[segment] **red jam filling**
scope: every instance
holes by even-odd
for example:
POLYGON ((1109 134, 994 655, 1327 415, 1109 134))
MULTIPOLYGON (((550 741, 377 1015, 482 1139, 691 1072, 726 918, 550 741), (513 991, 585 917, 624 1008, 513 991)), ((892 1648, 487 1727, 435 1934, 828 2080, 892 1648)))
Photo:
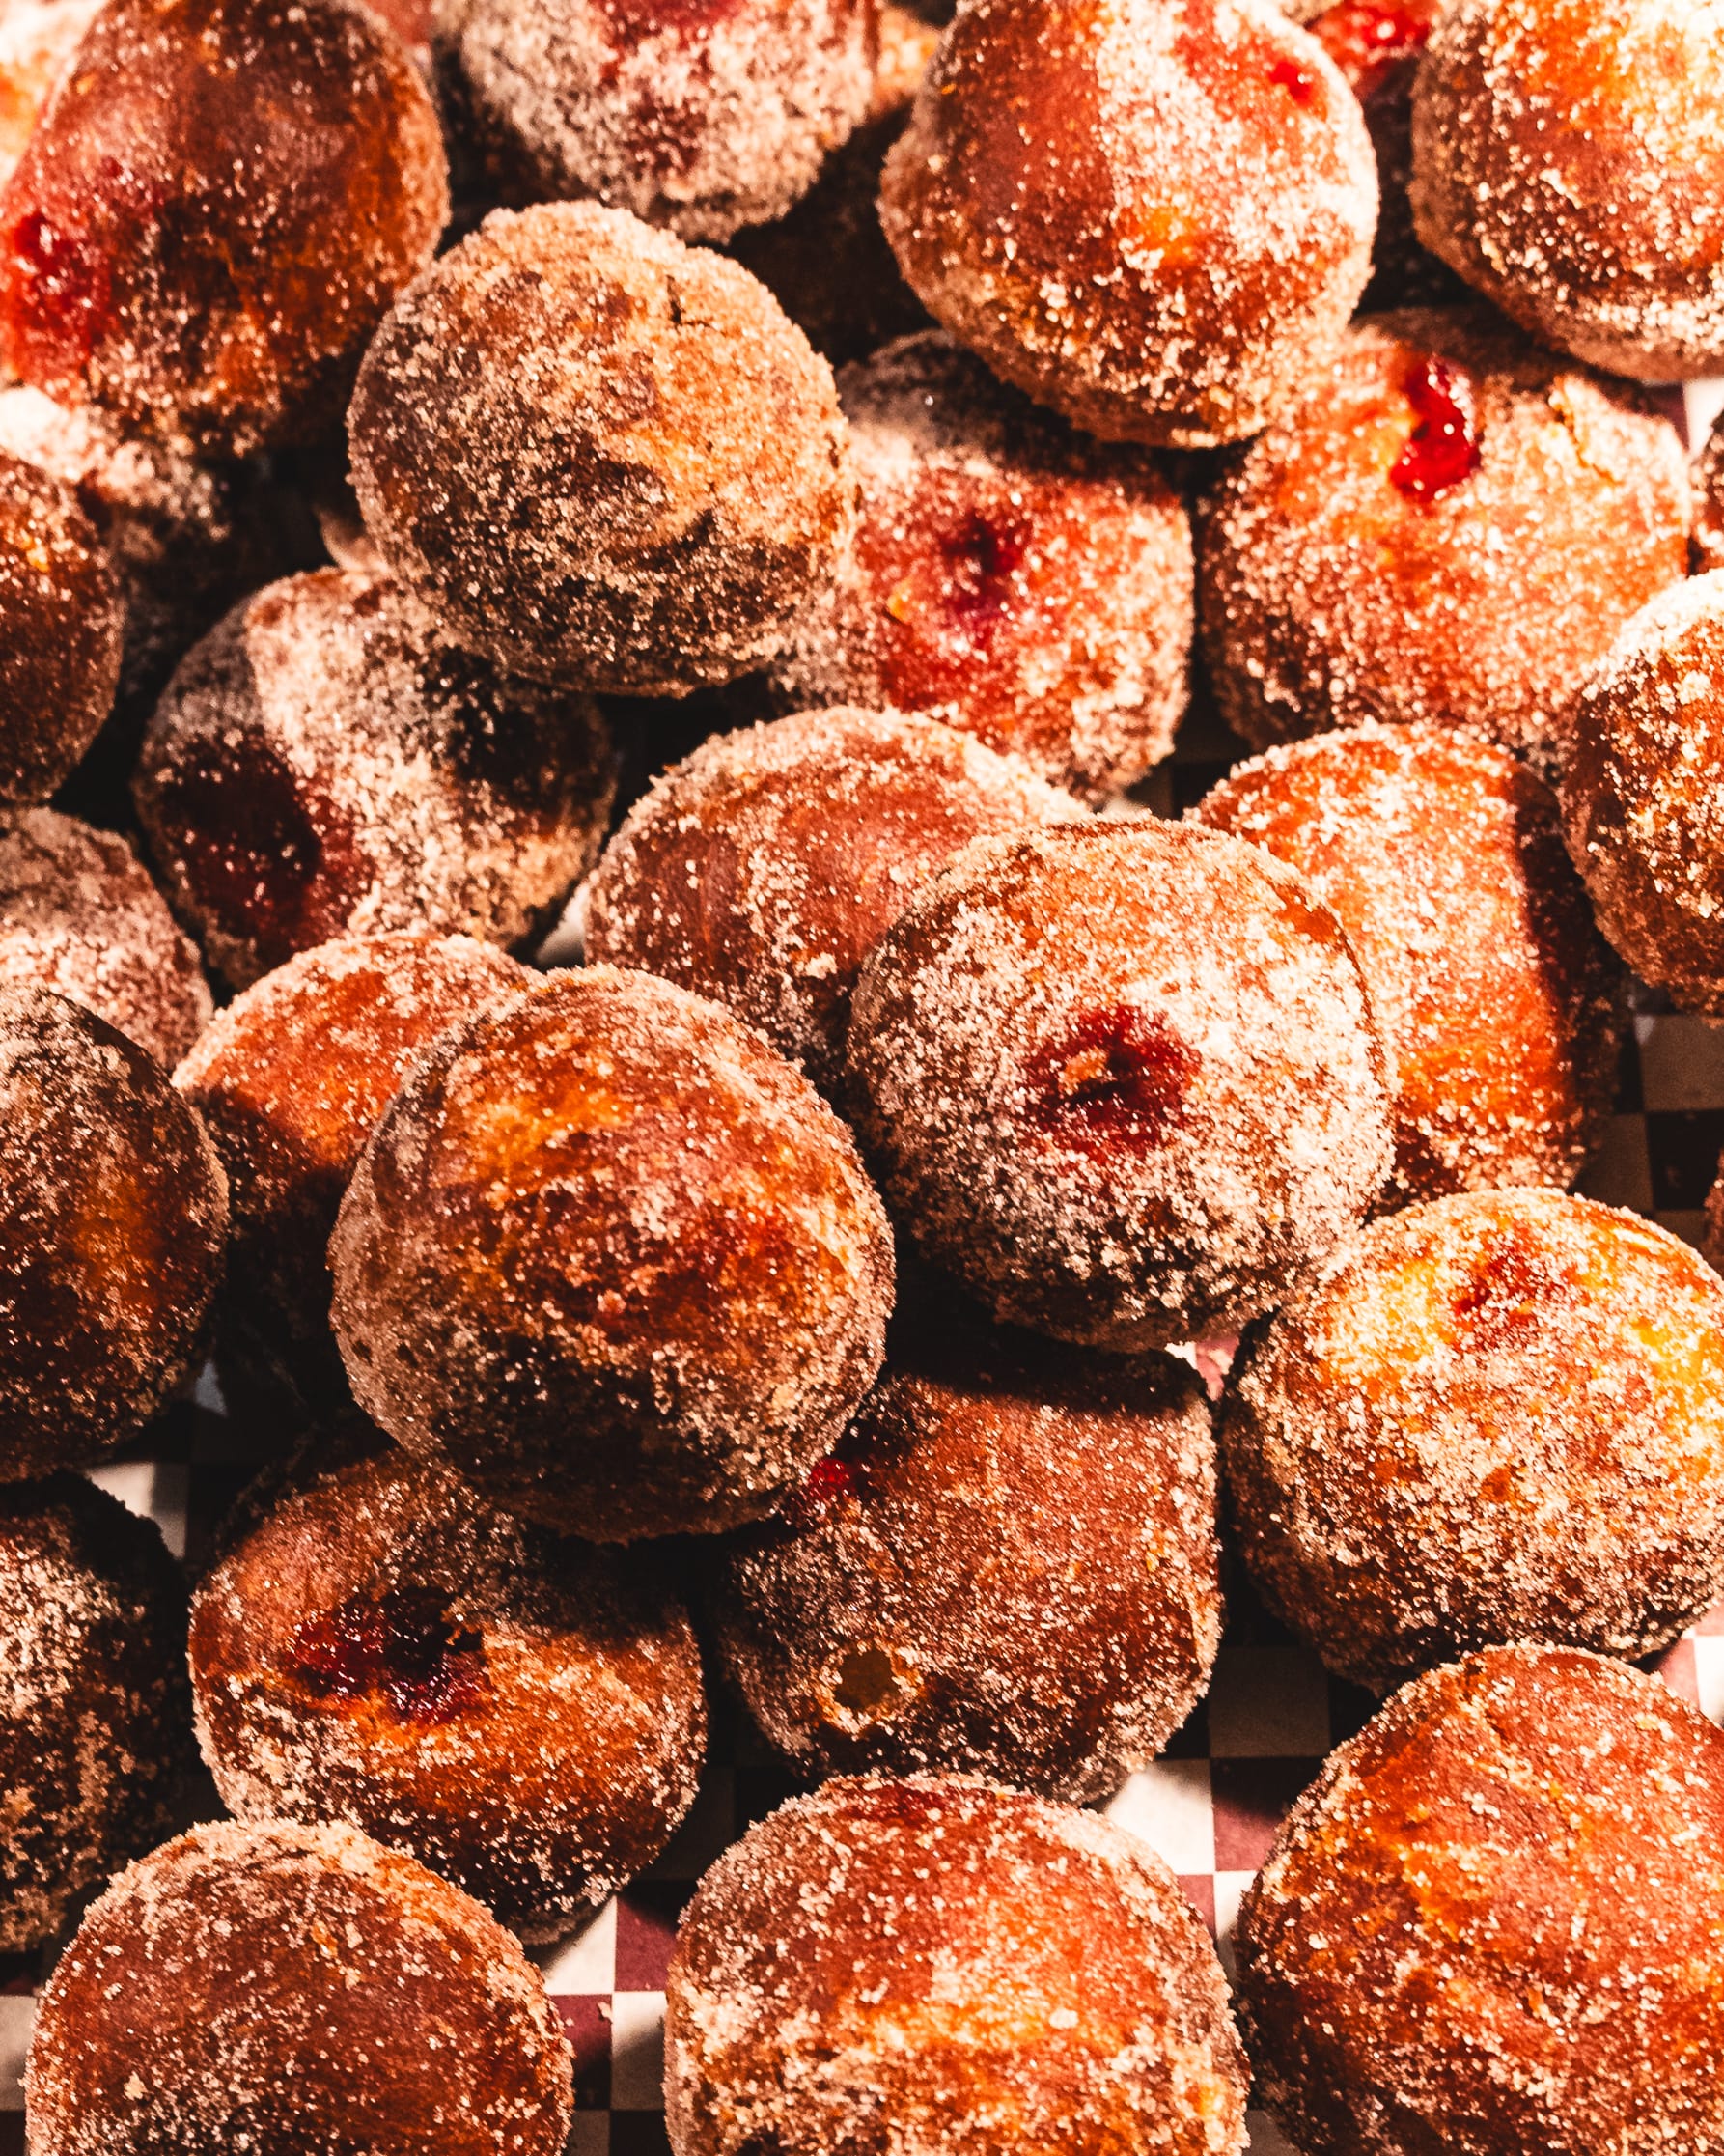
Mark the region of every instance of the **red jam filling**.
POLYGON ((1425 358, 1412 369, 1404 387, 1418 420, 1389 475, 1394 485, 1408 497, 1427 504, 1472 476, 1480 468, 1482 454, 1470 395, 1464 380, 1440 359, 1425 358))
POLYGON ((1182 1120, 1190 1084, 1200 1068, 1200 1057, 1160 1013, 1124 1004, 1087 1014, 1061 1037, 1039 1051, 1028 1072, 1033 1122, 1062 1141, 1101 1153, 1117 1142, 1146 1149, 1159 1144, 1182 1120))
POLYGON ((397 1587, 376 1599, 353 1595, 333 1610, 305 1619, 295 1631, 290 1656, 291 1672, 319 1697, 348 1700, 381 1697, 399 1721, 427 1723, 449 1722, 484 1703, 490 1692, 480 1635, 451 1623, 441 1599, 428 1590, 397 1587))

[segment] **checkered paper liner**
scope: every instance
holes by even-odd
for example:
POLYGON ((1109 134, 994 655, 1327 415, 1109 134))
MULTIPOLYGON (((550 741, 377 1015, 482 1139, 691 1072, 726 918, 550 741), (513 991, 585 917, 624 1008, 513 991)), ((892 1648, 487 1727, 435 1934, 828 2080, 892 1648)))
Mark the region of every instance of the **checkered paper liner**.
MULTIPOLYGON (((1231 1932, 1241 1895, 1267 1853, 1281 1820, 1332 1749, 1363 1725, 1376 1702, 1332 1677, 1265 1613, 1237 1576, 1229 1579, 1229 1620, 1210 1693, 1157 1762, 1130 1778, 1105 1810, 1162 1855, 1229 1959, 1231 1932)), ((660 2082, 663 1980, 679 1917, 699 1876, 735 1838, 793 1790, 726 1699, 716 1700, 710 1761, 693 1810, 665 1855, 567 1944, 535 1951, 575 2053, 577 2107, 568 2156, 666 2156, 660 2082)), ((1703 1205, 1724 1149, 1724 1025, 1672 1013, 1654 992, 1640 990, 1625 1045, 1617 1107, 1582 1190, 1649 1216, 1686 1239, 1699 1240, 1703 1205)), ((174 1551, 197 1560, 215 1526, 257 1466, 209 1390, 160 1424, 137 1451, 95 1476, 125 1502, 157 1520, 174 1551)), ((38 1989, 53 1951, 0 1965, 0 2156, 22 2156, 22 2074, 38 1989)), ((1650 1666, 1715 1720, 1724 1722, 1724 1604, 1650 1666)), ((1163 813, 1180 814, 1218 778, 1237 747, 1189 729, 1145 798, 1163 813)), ((1724 380, 1671 394, 1671 409, 1697 442, 1724 402, 1724 380)), ((1251 2114, 1252 2156, 1293 2156, 1270 2120, 1251 2114)), ((199 1816, 220 1816, 211 1784, 199 1816)))

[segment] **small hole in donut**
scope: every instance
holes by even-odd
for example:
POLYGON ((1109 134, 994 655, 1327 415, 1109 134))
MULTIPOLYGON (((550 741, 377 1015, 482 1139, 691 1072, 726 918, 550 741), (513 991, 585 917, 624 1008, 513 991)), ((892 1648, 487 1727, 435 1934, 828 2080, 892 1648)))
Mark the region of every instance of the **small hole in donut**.
POLYGON ((843 1659, 832 1695, 838 1706, 855 1717, 877 1720, 890 1716, 900 1705, 904 1694, 889 1653, 878 1646, 849 1651, 843 1659))

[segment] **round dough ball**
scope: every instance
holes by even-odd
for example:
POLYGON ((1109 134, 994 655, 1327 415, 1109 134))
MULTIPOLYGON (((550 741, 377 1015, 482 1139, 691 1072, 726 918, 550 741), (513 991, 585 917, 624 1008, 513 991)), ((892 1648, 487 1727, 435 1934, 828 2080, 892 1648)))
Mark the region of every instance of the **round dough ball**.
POLYGON ((224 1802, 240 1819, 343 1820, 417 1858, 473 1895, 520 1937, 543 1941, 570 1929, 658 1855, 692 1802, 706 1746, 706 1700, 694 1630, 655 1566, 553 1537, 485 1507, 450 1471, 389 1450, 288 1492, 202 1582, 192 1607, 190 1656, 201 1745, 224 1802))
POLYGON ((1264 0, 982 0, 959 11, 882 177, 881 218, 906 278, 934 317, 1002 378, 1101 438, 1203 449, 1245 437, 1310 384, 1353 310, 1367 280, 1378 200, 1374 153, 1357 101, 1322 47, 1264 0))
POLYGON ((180 2156, 299 2156, 312 2148, 407 2156, 558 2156, 572 2119, 571 2054, 537 1971, 479 1904, 419 1864, 343 1826, 200 1826, 128 1868, 91 1909, 42 1995, 25 2081, 32 2156, 140 2156, 171 2148, 180 2156))
POLYGON ((1378 1687, 1479 1646, 1533 1638, 1633 1658, 1662 1648, 1724 1594, 1724 1283, 1686 1244, 1637 1217, 1547 1190, 1458 1195, 1377 1221, 1301 1284, 1237 1362, 1219 1424, 1239 1545, 1265 1600, 1337 1673, 1378 1687))
POLYGON ((1077 1342, 1131 1352, 1234 1329, 1274 1302, 1361 1219, 1391 1165, 1389 1100, 1383 1054, 1356 962, 1333 914, 1263 851, 1215 833, 1142 820, 1064 825, 972 846, 910 906, 865 965, 853 1000, 848 1050, 860 1127, 881 1168, 894 1211, 929 1259, 956 1274, 995 1317, 1077 1342))
POLYGON ((185 1596, 181 1578, 153 1523, 140 1519, 81 1476, 62 1472, 40 1482, 0 1485, 0 1786, 5 1792, 7 1830, 0 1841, 0 1952, 13 1954, 42 1946, 62 1928, 80 1894, 160 1837, 181 1772, 191 1765, 190 1708, 184 1666, 185 1596))
POLYGON ((124 614, 120 589, 98 534, 70 490, 31 463, 0 451, 0 803, 42 802, 66 780, 87 750, 111 708, 120 673, 124 614))
POLYGON ((97 1460, 145 1424, 196 1370, 204 1350, 207 1321, 221 1275, 228 1214, 225 1177, 208 1134, 153 1057, 92 1012, 43 989, 0 987, 0 1481, 33 1477, 97 1460))
POLYGON ((1724 17, 1713 0, 1453 0, 1435 29, 1414 88, 1412 205, 1421 242, 1535 337, 1622 376, 1660 383, 1713 370, 1724 354, 1724 17))
POLYGON ((895 1280, 890 1228, 847 1132, 807 1082, 729 1012, 645 974, 599 967, 561 976, 445 1035, 416 1065, 360 1160, 331 1244, 335 1329, 357 1401, 399 1443, 444 1457, 497 1505, 598 1541, 726 1528, 765 1515, 833 1443, 878 1369, 895 1280))
POLYGON ((1156 2150, 1156 2156, 1236 2156, 1244 2146, 1245 2064, 1229 2014, 1226 1984, 1208 1938, 1164 1863, 1139 1840, 1094 1816, 972 1781, 842 1779, 785 1806, 755 1828, 707 1874, 682 1922, 666 1985, 666 2120, 675 2156, 834 2156, 856 2147, 961 2149, 976 2156, 1105 2156, 1113 2150, 1156 2150))
POLYGON ((1302 876, 1341 921, 1360 964, 1395 1074, 1398 1194, 1429 1199, 1468 1189, 1571 1183, 1581 1170, 1612 1106, 1617 1074, 1619 966, 1597 934, 1588 903, 1564 849, 1556 803, 1543 783, 1505 749, 1457 729, 1430 723, 1362 727, 1276 749, 1224 777, 1193 813, 1202 824, 1262 846, 1302 876))
POLYGON ((781 694, 802 701, 887 706, 932 714, 1026 761, 1050 781, 1094 801, 1135 782, 1169 753, 1186 700, 1193 609, 1190 528, 1183 502, 1144 453, 1094 443, 994 381, 981 362, 933 332, 900 342, 842 375, 839 384, 861 479, 860 524, 834 589, 813 602, 772 673, 781 694))
POLYGON ((733 263, 594 204, 558 204, 492 216, 406 293, 372 345, 348 413, 353 480, 369 532, 385 558, 462 640, 520 673, 626 693, 681 692, 745 674, 781 649, 796 612, 832 574, 854 521, 855 480, 830 372, 763 286, 733 263))
POLYGON ((1682 1009, 1724 1013, 1724 573, 1711 573, 1672 589, 1639 612, 1583 684, 1563 724, 1561 794, 1567 842, 1606 938, 1643 979, 1665 988, 1682 1009))
POLYGON ((772 1744, 802 1776, 863 1771, 973 1773, 1078 1804, 1107 1794, 1159 1752, 1207 1687, 1222 1627, 1212 1440, 1202 1385, 1188 1365, 1164 1357, 1113 1360, 979 1328, 935 1330, 935 1320, 896 1350, 832 1456, 818 1464, 782 1518, 727 1545, 718 1564, 711 1603, 725 1672, 772 1744))
POLYGON ((1690 493, 1677 431, 1626 391, 1535 349, 1474 311, 1411 310, 1355 325, 1312 398, 1251 444, 1209 488, 1198 516, 1199 614, 1207 666, 1227 724, 1258 745, 1369 720, 1467 723, 1519 750, 1543 748, 1577 679, 1639 607, 1686 574, 1690 493))
POLYGON ((1493 1649, 1416 1680, 1335 1755, 1293 1811, 1241 1910, 1237 1939, 1243 2018, 1263 2097, 1306 2156, 1601 2156, 1606 2149, 1716 2156, 1724 2147, 1724 2095, 1714 2064, 1724 2041, 1724 1926, 1710 1874, 1724 1826, 1724 1735, 1656 1680, 1581 1652, 1527 1646, 1493 1649))
POLYGON ((169 1068, 191 1048, 211 1018, 212 1001, 196 948, 176 924, 167 903, 125 838, 40 807, 0 815, 0 979, 17 986, 33 982, 84 1004, 169 1068))
POLYGON ((643 968, 731 1007, 829 1093, 839 1082, 851 991, 861 965, 917 890, 972 839, 1081 814, 1071 798, 1042 783, 1021 764, 927 718, 844 709, 809 713, 712 739, 658 779, 614 835, 589 886, 586 951, 590 961, 643 968))

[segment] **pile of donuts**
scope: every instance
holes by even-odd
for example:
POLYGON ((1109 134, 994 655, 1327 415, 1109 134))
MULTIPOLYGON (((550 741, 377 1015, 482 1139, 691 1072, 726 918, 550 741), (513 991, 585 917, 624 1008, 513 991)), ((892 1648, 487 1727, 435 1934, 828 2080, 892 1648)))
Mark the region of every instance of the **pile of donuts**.
POLYGON ((1724 1276, 1662 1228, 1572 1194, 1610 1114, 1630 973, 1688 1013, 1724 1013, 1724 435, 1691 471, 1660 385, 1724 368, 1724 0, 1340 0, 1307 23, 1251 0, 13 0, 0 14, 0 1953, 55 1950, 25 2081, 31 2156, 556 2156, 571 2124, 570 2050, 526 1946, 563 1938, 662 1853, 692 1805, 720 1698, 806 1788, 721 1857, 685 1913, 667 1987, 665 2115, 678 2156, 1234 2156, 1257 2100, 1306 2156, 1720 2156, 1724 2141, 1724 1732, 1637 1668, 1724 1597, 1724 1276), (1240 1917, 1235 1981, 1161 1860, 1090 1807, 1161 1752, 1209 1687, 1225 1578, 1382 1706, 1293 1810, 1240 1917), (190 1575, 84 1470, 142 1447, 209 1365, 263 1468, 190 1575), (1157 773, 1187 718, 1243 759, 1180 819, 1157 773))

